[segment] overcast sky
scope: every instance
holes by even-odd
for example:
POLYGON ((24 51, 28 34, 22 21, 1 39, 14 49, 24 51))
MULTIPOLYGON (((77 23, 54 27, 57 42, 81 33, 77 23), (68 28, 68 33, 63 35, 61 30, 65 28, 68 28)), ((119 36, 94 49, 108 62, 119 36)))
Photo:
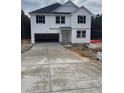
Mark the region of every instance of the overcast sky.
MULTIPOLYGON (((30 12, 39 8, 45 7, 46 6, 57 2, 62 4, 66 2, 67 1, 69 0, 21 0, 21 6, 22 8, 25 12, 27 14, 30 12)), ((92 13, 96 14, 100 13, 98 14, 101 14, 102 8, 102 0, 72 0, 76 5, 80 7, 82 5, 83 5, 89 9, 92 13)))

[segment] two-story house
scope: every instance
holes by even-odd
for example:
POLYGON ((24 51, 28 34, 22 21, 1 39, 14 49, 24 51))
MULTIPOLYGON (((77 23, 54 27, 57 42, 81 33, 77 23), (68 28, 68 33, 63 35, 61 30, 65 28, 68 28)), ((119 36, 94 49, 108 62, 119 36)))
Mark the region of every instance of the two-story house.
POLYGON ((63 42, 80 43, 88 43, 90 42, 91 28, 91 18, 92 14, 88 9, 83 6, 79 7, 76 5, 70 0, 68 1, 62 5, 63 4, 56 3, 40 9, 30 12, 31 24, 31 39, 32 43, 38 42, 42 42, 46 41, 48 42, 52 41, 63 42))

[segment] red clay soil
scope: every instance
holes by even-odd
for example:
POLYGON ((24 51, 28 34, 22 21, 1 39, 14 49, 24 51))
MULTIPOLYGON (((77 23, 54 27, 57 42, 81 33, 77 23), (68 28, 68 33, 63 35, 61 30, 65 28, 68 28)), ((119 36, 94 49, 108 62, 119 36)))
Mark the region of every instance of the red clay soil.
POLYGON ((90 43, 102 43, 102 40, 91 40, 90 43))

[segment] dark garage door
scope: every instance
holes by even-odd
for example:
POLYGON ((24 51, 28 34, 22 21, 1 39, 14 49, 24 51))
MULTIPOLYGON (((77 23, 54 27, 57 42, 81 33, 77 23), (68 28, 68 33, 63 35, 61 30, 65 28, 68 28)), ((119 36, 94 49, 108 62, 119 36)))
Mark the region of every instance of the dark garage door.
POLYGON ((59 34, 35 34, 35 42, 59 42, 59 34))

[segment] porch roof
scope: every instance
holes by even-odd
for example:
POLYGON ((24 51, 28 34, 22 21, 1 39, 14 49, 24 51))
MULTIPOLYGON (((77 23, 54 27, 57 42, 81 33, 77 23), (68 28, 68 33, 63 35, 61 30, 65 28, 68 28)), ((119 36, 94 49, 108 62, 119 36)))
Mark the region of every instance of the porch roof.
POLYGON ((67 30, 71 30, 73 28, 69 27, 60 27, 61 32, 62 31, 67 30))

